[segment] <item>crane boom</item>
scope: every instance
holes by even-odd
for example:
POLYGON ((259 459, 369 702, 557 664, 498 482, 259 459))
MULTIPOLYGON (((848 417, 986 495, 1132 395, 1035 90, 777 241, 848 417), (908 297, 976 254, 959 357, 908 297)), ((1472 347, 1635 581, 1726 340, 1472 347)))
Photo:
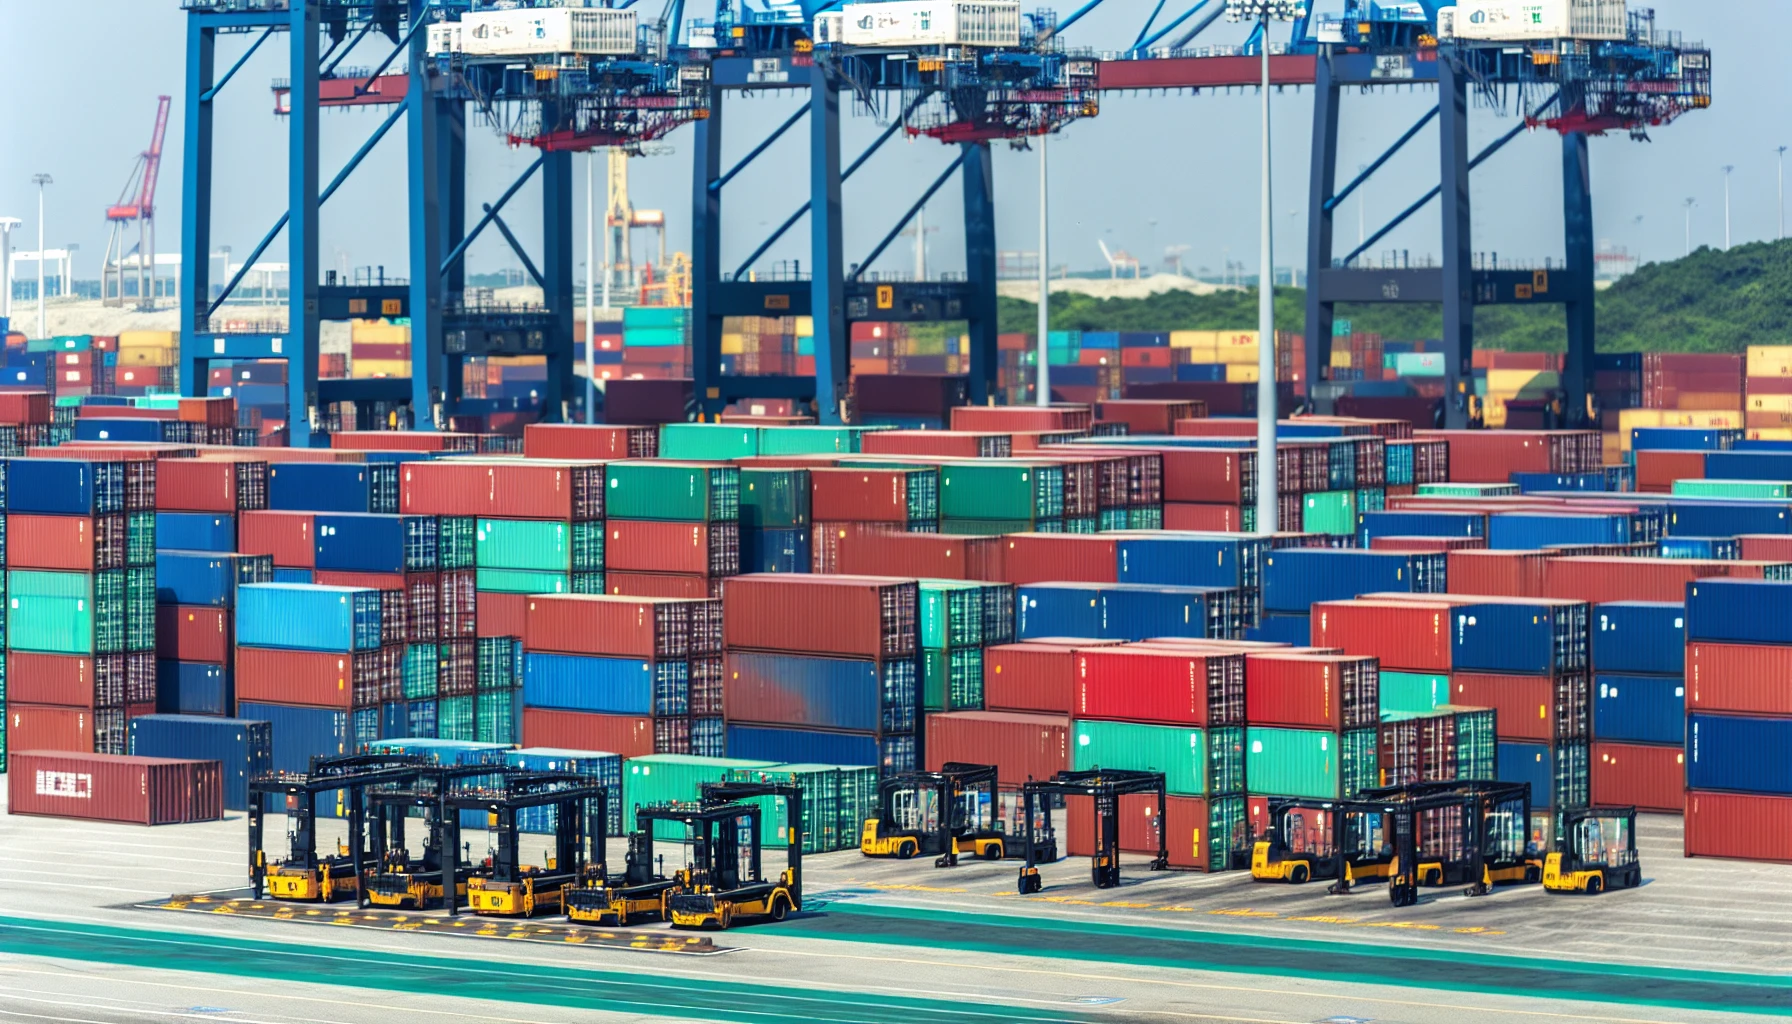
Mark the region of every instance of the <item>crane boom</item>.
POLYGON ((120 198, 120 204, 109 208, 107 215, 109 221, 129 221, 153 218, 155 197, 171 100, 170 96, 159 96, 158 111, 150 148, 139 156, 138 163, 125 187, 125 193, 120 198), (138 181, 139 170, 141 175, 135 204, 125 205, 123 201, 129 194, 131 181, 138 181))

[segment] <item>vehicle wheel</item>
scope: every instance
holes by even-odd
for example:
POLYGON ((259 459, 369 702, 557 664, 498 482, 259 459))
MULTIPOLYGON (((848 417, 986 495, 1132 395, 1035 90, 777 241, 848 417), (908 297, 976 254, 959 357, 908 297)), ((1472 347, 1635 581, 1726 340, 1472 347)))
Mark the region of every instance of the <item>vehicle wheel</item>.
POLYGON ((1603 891, 1604 887, 1603 881, 1599 876, 1595 876, 1588 879, 1585 890, 1588 895, 1598 895, 1603 891))
POLYGON ((1290 883, 1296 885, 1301 885, 1306 883, 1310 878, 1310 871, 1308 867, 1304 865, 1296 865, 1291 869, 1289 879, 1290 883))
POLYGON ((770 915, 772 921, 777 922, 782 922, 787 918, 790 907, 788 902, 780 898, 775 898, 772 903, 770 915))
POLYGON ((913 858, 919 849, 916 845, 908 843, 898 844, 896 852, 897 859, 902 860, 907 860, 913 858))
POLYGON ((1025 895, 1036 894, 1042 890, 1042 882, 1039 876, 1035 874, 1021 876, 1018 888, 1021 894, 1025 895))
POLYGON ((1004 852, 1001 844, 988 844, 983 849, 981 855, 984 860, 994 861, 1002 859, 1004 852))

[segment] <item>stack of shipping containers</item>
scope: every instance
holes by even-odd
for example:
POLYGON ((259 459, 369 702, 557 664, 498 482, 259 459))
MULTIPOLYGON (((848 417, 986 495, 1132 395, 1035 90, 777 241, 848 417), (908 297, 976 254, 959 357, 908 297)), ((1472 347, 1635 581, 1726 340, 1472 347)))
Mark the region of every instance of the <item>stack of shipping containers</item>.
POLYGON ((1687 640, 1685 604, 1678 602, 1623 601, 1593 606, 1594 715, 1591 760, 1592 803, 1602 806, 1632 806, 1652 812, 1680 814, 1684 808, 1687 640))
POLYGON ((726 463, 618 462, 608 466, 605 502, 607 529, 606 592, 641 597, 711 598, 720 596, 721 580, 738 572, 740 563, 740 470, 726 463))

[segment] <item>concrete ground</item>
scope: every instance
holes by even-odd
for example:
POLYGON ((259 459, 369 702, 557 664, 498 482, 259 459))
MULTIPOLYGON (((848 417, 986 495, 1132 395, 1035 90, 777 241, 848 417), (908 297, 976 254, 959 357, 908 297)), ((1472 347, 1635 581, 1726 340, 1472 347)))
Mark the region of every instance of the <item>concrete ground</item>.
MULTIPOLYGON (((1 818, 0 1021, 120 1022, 198 1020, 374 1024, 389 1021, 963 1021, 1530 1022, 1553 1020, 1712 1022, 1766 1014, 1792 1019, 1792 868, 1682 859, 1676 819, 1648 818, 1641 832, 1645 887, 1595 898, 1551 897, 1533 886, 1472 900, 1453 893, 1429 894, 1419 906, 1395 911, 1378 888, 1331 898, 1321 888, 1254 885, 1243 875, 1151 874, 1129 863, 1120 890, 1095 891, 1081 859, 1046 867, 1046 892, 1024 899, 1013 894, 1014 862, 935 870, 930 863, 871 861, 849 852, 805 859, 809 913, 779 925, 747 926, 709 936, 721 951, 700 957, 569 941, 551 918, 524 928, 473 918, 474 937, 422 928, 415 914, 365 927, 256 919, 237 914, 140 909, 171 894, 239 889, 245 881, 246 825, 239 814, 224 822, 152 829, 20 816, 1 818)), ((269 844, 279 846, 283 819, 269 818, 269 844)), ((665 925, 647 925, 642 937, 668 938, 665 925)), ((310 917, 333 922, 347 905, 310 917)))

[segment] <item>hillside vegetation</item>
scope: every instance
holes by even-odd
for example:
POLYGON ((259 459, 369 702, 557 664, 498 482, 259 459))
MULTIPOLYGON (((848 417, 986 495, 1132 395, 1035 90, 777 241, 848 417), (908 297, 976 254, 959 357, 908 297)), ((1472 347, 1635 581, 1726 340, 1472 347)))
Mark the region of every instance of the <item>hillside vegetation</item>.
MULTIPOLYGON (((1705 247, 1680 260, 1646 265, 1598 295, 1599 347, 1602 351, 1696 351, 1739 352, 1750 344, 1792 344, 1792 241, 1746 244, 1725 252, 1705 247)), ((1063 330, 1153 331, 1247 329, 1256 324, 1256 292, 1248 289, 1201 296, 1171 292, 1144 299, 1103 300, 1063 293, 1051 297, 1052 327, 1063 330)), ((1565 349, 1566 333, 1560 307, 1479 307, 1476 316, 1477 346, 1518 351, 1565 349)), ((1338 315, 1351 321, 1355 330, 1404 341, 1442 336, 1440 306, 1340 306, 1338 315)), ((1276 315, 1278 330, 1304 331, 1305 289, 1277 288, 1276 315)), ((1031 333, 1035 326, 1036 304, 1005 298, 1000 300, 1002 331, 1031 333)))

